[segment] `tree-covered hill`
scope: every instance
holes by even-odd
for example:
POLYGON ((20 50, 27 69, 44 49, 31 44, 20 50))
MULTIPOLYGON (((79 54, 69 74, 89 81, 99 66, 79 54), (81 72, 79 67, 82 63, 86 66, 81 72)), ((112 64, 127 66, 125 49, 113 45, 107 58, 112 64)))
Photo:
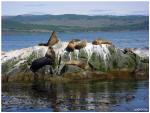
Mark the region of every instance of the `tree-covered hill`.
POLYGON ((29 32, 27 31, 34 32, 45 32, 49 31, 54 30, 62 32, 69 31, 73 32, 78 31, 111 31, 130 30, 148 30, 149 26, 149 17, 147 16, 103 16, 96 16, 80 15, 70 14, 66 14, 64 15, 28 15, 8 16, 3 16, 2 19, 2 31, 19 31, 23 32, 24 31, 29 32))

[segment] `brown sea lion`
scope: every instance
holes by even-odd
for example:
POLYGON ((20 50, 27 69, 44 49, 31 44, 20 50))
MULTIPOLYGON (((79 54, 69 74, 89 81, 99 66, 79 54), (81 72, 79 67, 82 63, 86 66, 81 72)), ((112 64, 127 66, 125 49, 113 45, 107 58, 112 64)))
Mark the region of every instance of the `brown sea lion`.
POLYGON ((74 39, 70 41, 66 48, 66 51, 71 52, 75 50, 76 49, 80 50, 81 49, 85 47, 87 43, 87 41, 83 40, 85 41, 82 41, 78 39, 74 39))
POLYGON ((48 46, 52 46, 59 42, 59 40, 56 35, 56 33, 57 32, 53 31, 51 36, 47 43, 48 46))
POLYGON ((97 39, 93 41, 92 44, 94 45, 107 44, 112 45, 112 42, 101 39, 97 39))
POLYGON ((73 52, 75 48, 75 44, 73 43, 69 43, 66 48, 65 50, 68 52, 73 52))
POLYGON ((86 40, 78 42, 75 46, 76 47, 74 48, 79 50, 85 47, 86 47, 87 43, 87 41, 86 40))
POLYGON ((56 33, 57 32, 53 31, 47 43, 41 43, 37 45, 42 46, 52 46, 59 42, 59 40, 56 35, 56 33))
POLYGON ((73 52, 77 43, 81 40, 78 39, 75 39, 71 40, 68 44, 66 48, 66 51, 71 52, 73 52))

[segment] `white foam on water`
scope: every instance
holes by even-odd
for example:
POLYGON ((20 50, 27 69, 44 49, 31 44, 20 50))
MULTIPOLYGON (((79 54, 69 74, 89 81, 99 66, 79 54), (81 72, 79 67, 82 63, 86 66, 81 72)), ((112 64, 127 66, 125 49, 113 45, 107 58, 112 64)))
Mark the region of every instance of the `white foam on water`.
POLYGON ((149 57, 149 49, 145 49, 137 48, 139 49, 134 49, 132 50, 133 52, 141 57, 149 57))

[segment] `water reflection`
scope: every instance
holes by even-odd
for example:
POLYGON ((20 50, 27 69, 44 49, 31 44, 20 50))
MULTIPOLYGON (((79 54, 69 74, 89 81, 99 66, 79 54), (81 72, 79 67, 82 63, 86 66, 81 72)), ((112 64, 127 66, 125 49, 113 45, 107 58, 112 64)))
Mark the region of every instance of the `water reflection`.
POLYGON ((28 86, 19 84, 7 85, 3 85, 2 90, 2 111, 134 111, 134 109, 139 108, 146 108, 147 111, 148 109, 148 81, 93 81, 83 81, 81 82, 76 82, 60 84, 53 84, 49 82, 41 83, 35 83, 28 86))

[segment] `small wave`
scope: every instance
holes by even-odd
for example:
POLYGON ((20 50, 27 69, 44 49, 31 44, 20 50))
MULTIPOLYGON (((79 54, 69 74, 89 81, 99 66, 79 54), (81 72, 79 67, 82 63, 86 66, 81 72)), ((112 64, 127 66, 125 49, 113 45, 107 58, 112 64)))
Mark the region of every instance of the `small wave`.
POLYGON ((141 57, 149 57, 149 47, 145 47, 143 48, 136 48, 132 49, 132 51, 141 57))

